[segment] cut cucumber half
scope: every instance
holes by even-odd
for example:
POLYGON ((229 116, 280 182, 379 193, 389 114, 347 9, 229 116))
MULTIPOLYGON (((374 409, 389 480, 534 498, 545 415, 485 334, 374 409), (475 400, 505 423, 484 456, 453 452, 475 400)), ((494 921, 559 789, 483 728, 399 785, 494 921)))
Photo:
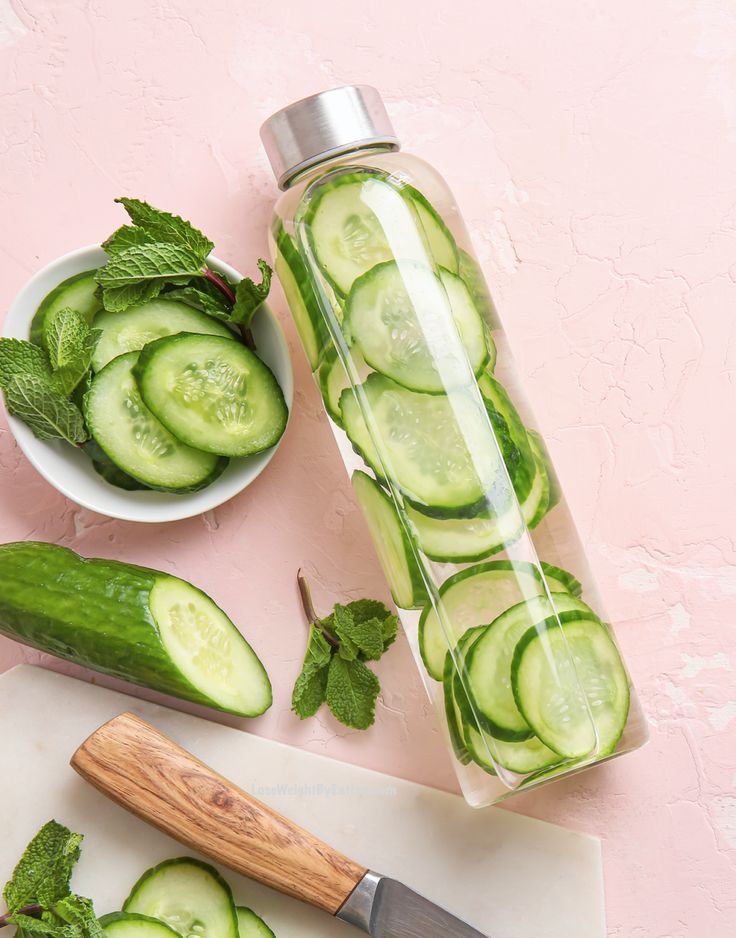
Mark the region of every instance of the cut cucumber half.
POLYGON ((30 330, 30 340, 39 346, 46 347, 45 332, 56 313, 65 308, 74 309, 89 325, 103 306, 97 292, 99 288, 95 278, 96 270, 89 270, 73 276, 63 281, 42 300, 32 320, 30 330))
POLYGON ((486 371, 477 383, 486 402, 508 472, 513 484, 517 499, 521 501, 525 500, 531 490, 538 471, 538 466, 527 431, 519 415, 508 394, 498 380, 486 371))
POLYGON ((487 495, 498 484, 500 461, 494 458, 496 452, 487 418, 471 395, 461 394, 451 396, 423 394, 407 390, 384 376, 372 373, 355 394, 351 388, 343 392, 340 399, 343 426, 354 447, 378 476, 385 477, 384 464, 407 498, 418 508, 428 514, 443 516, 474 515, 485 504, 487 495), (365 395, 366 406, 373 419, 375 432, 380 446, 380 456, 366 424, 357 394, 365 395), (472 458, 482 453, 483 461, 472 458))
POLYGON ((388 261, 372 268, 353 284, 345 306, 344 329, 349 341, 357 346, 370 366, 409 390, 436 394, 468 382, 470 374, 479 375, 489 359, 483 322, 474 306, 469 292, 460 278, 446 270, 440 270, 439 277, 425 265, 409 261, 388 261))
POLYGON ((99 922, 107 938, 180 938, 179 933, 163 922, 151 917, 134 913, 127 913, 115 912, 100 917, 99 922))
POLYGON ((150 869, 141 876, 123 905, 123 912, 136 912, 162 921, 184 938, 238 938, 238 920, 230 886, 212 866, 191 858, 180 858, 166 861, 150 869))
POLYGON ((142 399, 161 424, 185 444, 208 453, 237 457, 252 455, 274 446, 282 436, 288 419, 288 411, 282 391, 271 370, 252 351, 241 344, 218 336, 181 333, 149 343, 142 351, 134 372, 142 399))
POLYGON ((377 264, 396 259, 430 261, 453 272, 458 270, 457 247, 447 227, 425 198, 413 187, 399 184, 381 170, 361 169, 337 172, 325 177, 312 186, 309 205, 304 219, 314 255, 322 273, 340 295, 346 295, 356 280, 377 264))
POLYGON ((420 608, 427 600, 427 593, 412 548, 395 507, 390 498, 381 488, 377 482, 359 469, 352 475, 352 484, 365 518, 394 600, 399 607, 407 609, 420 608))
POLYGON ((160 338, 182 332, 217 335, 234 340, 235 336, 228 327, 202 312, 183 302, 158 298, 120 312, 101 312, 94 322, 95 328, 102 330, 102 334, 97 343, 92 361, 93 370, 99 371, 110 361, 122 354, 141 350, 146 344, 160 338))
POLYGON ((528 733, 530 726, 519 711, 514 698, 511 682, 511 665, 516 647, 520 639, 533 626, 549 617, 568 611, 577 611, 595 617, 587 605, 580 600, 566 593, 553 593, 553 603, 544 595, 516 604, 496 618, 473 643, 470 651, 465 660, 467 672, 468 689, 478 710, 488 722, 488 731, 502 739, 513 733, 528 733))
POLYGON ((323 354, 329 343, 329 334, 321 310, 320 303, 311 281, 310 275, 292 237, 286 231, 279 220, 274 233, 275 247, 274 267, 280 282, 299 336, 312 370, 318 366, 323 354))
POLYGON ((108 560, 85 560, 68 549, 49 544, 28 541, 0 546, 0 633, 16 641, 99 672, 193 702, 248 717, 262 714, 271 704, 271 687, 265 669, 238 629, 210 597, 183 580, 156 570, 108 560))
MULTIPOLYGON (((463 634, 474 627, 488 625, 509 608, 523 601, 545 593, 544 583, 538 569, 532 563, 498 560, 476 565, 456 573, 443 583, 439 591, 440 604, 449 634, 449 644, 454 646, 463 634)), ((419 622, 419 645, 423 660, 430 675, 437 680, 442 680, 445 658, 449 646, 442 623, 434 606, 426 605, 419 622)), ((566 592, 566 585, 552 576, 546 576, 547 587, 552 592, 566 592)))
POLYGON ((527 631, 516 646, 511 669, 512 688, 517 706, 529 725, 545 744, 566 758, 579 759, 596 751, 597 756, 609 755, 615 748, 628 720, 630 697, 629 683, 620 655, 607 627, 596 618, 577 612, 567 612, 538 624, 527 631))
MULTIPOLYGON (((114 359, 96 375, 84 399, 85 418, 92 437, 111 461, 126 473, 151 488, 178 493, 197 491, 212 483, 224 470, 228 460, 189 447, 176 438, 160 423, 142 401, 132 370, 139 358, 139 352, 132 352, 114 359)), ((238 345, 230 340, 220 340, 227 344, 238 345)))
POLYGON ((239 938, 275 938, 273 931, 269 928, 263 920, 248 908, 238 906, 236 909, 239 933, 239 938))

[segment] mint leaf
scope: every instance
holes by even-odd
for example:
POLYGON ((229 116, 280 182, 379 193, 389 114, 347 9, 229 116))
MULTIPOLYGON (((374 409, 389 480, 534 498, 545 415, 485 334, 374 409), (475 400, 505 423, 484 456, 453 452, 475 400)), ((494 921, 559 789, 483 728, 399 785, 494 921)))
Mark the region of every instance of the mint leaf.
POLYGON ((398 616, 394 614, 390 614, 381 621, 381 626, 383 642, 383 648, 384 652, 391 646, 397 637, 398 627, 398 616))
POLYGON ((301 672, 295 684, 292 696, 292 709, 303 719, 314 715, 325 700, 327 679, 327 670, 331 657, 331 647, 325 638, 320 628, 313 624, 310 627, 309 640, 301 672))
POLYGON ((156 241, 157 239, 151 236, 145 229, 131 225, 126 225, 117 229, 101 246, 110 255, 120 253, 132 247, 156 241))
POLYGON ((95 914, 93 905, 90 899, 76 895, 71 895, 62 899, 53 906, 52 912, 74 929, 65 929, 65 933, 70 936, 87 936, 87 938, 103 938, 104 932, 95 914))
POLYGON ((338 628, 338 635, 343 645, 348 640, 367 660, 379 660, 384 650, 384 641, 382 629, 382 620, 375 618, 369 619, 362 622, 356 622, 351 618, 338 628))
POLYGON ((333 613, 322 623, 340 640, 340 646, 337 653, 346 660, 353 660, 357 658, 359 650, 357 644, 350 638, 349 631, 354 622, 348 608, 340 604, 336 604, 333 613))
POLYGON ((185 284, 190 278, 201 273, 203 265, 203 258, 185 246, 166 243, 149 243, 135 246, 111 257, 107 264, 97 271, 96 279, 103 289, 103 302, 107 310, 122 311, 131 305, 143 302, 159 294, 167 283, 185 284))
POLYGON ((349 603, 347 607, 350 611, 350 613, 355 622, 360 622, 375 618, 383 619, 391 615, 390 611, 382 602, 371 599, 359 599, 349 603))
POLYGON ((19 375, 34 375, 39 378, 49 380, 51 373, 48 358, 43 349, 31 342, 12 338, 0 338, 0 388, 5 389, 12 378, 19 375))
POLYGON ((103 290, 103 304, 106 310, 112 312, 122 312, 132 306, 144 303, 158 295, 166 284, 162 281, 151 280, 138 282, 118 287, 109 287, 103 290))
POLYGON ((3 891, 3 897, 9 909, 13 911, 34 903, 46 906, 51 905, 69 894, 69 884, 73 868, 79 858, 82 837, 53 820, 45 824, 28 845, 3 891))
POLYGON ((91 330, 84 319, 74 309, 64 308, 55 315, 45 331, 45 339, 53 372, 52 383, 61 394, 68 397, 88 372, 96 344, 101 334, 100 330, 91 330))
POLYGON ((330 663, 326 691, 327 704, 335 717, 344 724, 356 729, 366 729, 373 724, 375 717, 375 704, 380 688, 378 677, 360 660, 349 661, 335 654, 330 663))
POLYGON ((88 437, 82 415, 78 407, 69 401, 45 379, 33 374, 20 374, 11 378, 4 389, 6 406, 9 413, 24 421, 39 439, 46 440, 57 438, 64 439, 73 444, 84 442, 88 437))
POLYGON ((135 226, 145 230, 151 241, 184 245, 201 258, 202 264, 214 247, 213 243, 187 221, 178 216, 165 212, 137 199, 123 197, 114 200, 123 205, 135 226))
POLYGON ((232 308, 221 290, 215 287, 216 294, 191 285, 187 285, 166 291, 164 295, 167 299, 178 300, 196 308, 216 318, 227 321, 231 319, 232 308))
POLYGON ((259 259, 257 264, 262 276, 262 283, 256 284, 251 278, 245 278, 237 283, 235 287, 235 302, 231 317, 232 322, 245 328, 249 328, 256 312, 266 299, 270 290, 272 270, 265 260, 259 259))

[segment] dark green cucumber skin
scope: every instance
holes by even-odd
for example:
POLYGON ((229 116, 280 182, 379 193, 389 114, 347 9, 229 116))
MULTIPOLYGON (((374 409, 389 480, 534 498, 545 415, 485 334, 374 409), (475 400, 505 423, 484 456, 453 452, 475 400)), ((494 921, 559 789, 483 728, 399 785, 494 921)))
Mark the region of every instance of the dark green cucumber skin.
POLYGON ((273 234, 277 249, 290 269, 299 290, 315 334, 321 359, 331 340, 322 311, 321 304, 304 261, 293 239, 285 230, 283 224, 280 220, 274 225, 273 234))
POLYGON ((123 913, 130 914, 126 912, 136 893, 145 882, 166 868, 184 864, 192 866, 197 866, 212 876, 230 897, 233 917, 233 935, 237 938, 238 934, 237 914, 231 888, 227 882, 214 867, 204 862, 191 857, 182 857, 165 860, 144 872, 132 888, 122 907, 123 913))
MULTIPOLYGON (((31 342, 45 348, 44 333, 48 310, 51 305, 57 298, 59 294, 73 283, 89 276, 94 271, 84 271, 66 279, 51 291, 42 301, 33 317, 30 328, 30 333, 29 337, 31 342)), ((100 301, 99 308, 95 313, 103 309, 102 304, 100 301)), ((89 322, 93 319, 95 317, 90 317, 89 322)))
POLYGON ((150 610, 149 594, 159 579, 178 579, 160 571, 111 560, 84 559, 70 549, 46 543, 29 541, 0 545, 0 634, 41 651, 129 682, 212 708, 243 715, 222 707, 189 682, 169 658, 150 610))
POLYGON ((137 913, 113 912, 104 915, 99 918, 99 922, 104 930, 107 926, 119 921, 128 922, 139 922, 155 926, 157 930, 165 930, 160 933, 167 934, 172 938, 180 938, 179 934, 163 921, 137 913))

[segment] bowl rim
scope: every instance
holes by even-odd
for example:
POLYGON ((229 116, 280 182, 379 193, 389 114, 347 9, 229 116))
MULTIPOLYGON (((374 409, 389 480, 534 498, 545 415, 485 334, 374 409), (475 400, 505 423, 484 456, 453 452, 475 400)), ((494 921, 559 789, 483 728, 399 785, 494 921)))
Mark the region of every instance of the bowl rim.
MULTIPOLYGON (((130 499, 130 509, 101 507, 98 500, 79 492, 48 469, 42 456, 43 449, 49 442, 37 439, 23 422, 5 410, 9 430, 25 457, 43 479, 66 498, 83 508, 116 520, 155 524, 172 522, 192 518, 218 507, 242 492, 261 474, 274 456, 284 436, 269 450, 248 458, 259 463, 250 462, 248 478, 236 485, 232 474, 221 477, 210 486, 198 492, 179 495, 151 492, 152 498, 160 495, 173 501, 144 503, 130 499), (226 477, 231 483, 224 492, 217 484, 226 477)), ((66 271, 70 265, 80 264, 89 257, 90 264, 81 267, 79 272, 99 265, 105 250, 98 244, 91 244, 68 251, 36 270, 23 284, 9 305, 0 330, 0 335, 21 338, 19 325, 27 330, 37 307, 26 311, 26 296, 40 279, 54 279, 45 295, 75 273, 66 271)), ((293 368, 287 340, 282 325, 266 301, 260 309, 265 313, 278 350, 281 374, 276 376, 284 394, 290 421, 293 403, 293 368)), ((244 278, 238 270, 212 253, 207 260, 213 268, 236 282, 244 278)), ((121 502, 126 502, 127 490, 116 489, 115 494, 121 502)), ((229 465, 238 465, 233 459, 229 465)))

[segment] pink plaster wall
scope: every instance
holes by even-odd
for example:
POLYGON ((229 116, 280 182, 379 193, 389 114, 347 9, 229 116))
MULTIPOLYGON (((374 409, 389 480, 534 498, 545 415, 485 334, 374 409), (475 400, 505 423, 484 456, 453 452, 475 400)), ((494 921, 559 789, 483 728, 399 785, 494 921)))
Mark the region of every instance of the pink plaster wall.
MULTIPOLYGON (((604 838, 610 936, 617 938, 726 938, 736 933, 736 545, 736 468, 734 372, 736 360, 736 11, 730 0, 623 0, 617 3, 521 2, 285 2, 162 0, 0 0, 0 310, 38 266, 71 248, 97 240, 121 221, 113 196, 135 194, 190 217, 217 241, 217 253, 247 273, 265 250, 265 230, 275 189, 257 138, 258 125, 272 110, 304 94, 351 80, 380 86, 403 141, 444 171, 464 209, 541 424, 547 437, 652 723, 653 741, 643 752, 514 802, 514 809, 599 834, 604 838)), ((246 493, 205 517, 151 529, 97 517, 57 496, 32 470, 0 424, 0 527, 3 539, 46 538, 95 554, 167 568, 206 586, 243 627, 269 665, 277 692, 273 711, 249 726, 255 732, 438 786, 453 787, 451 772, 404 642, 379 665, 384 688, 375 728, 365 735, 343 730, 327 716, 301 724, 289 713, 289 696, 305 637, 293 582, 299 564, 312 571, 320 602, 385 590, 279 293, 273 305, 286 323, 296 369, 297 395, 289 434, 270 468, 246 493)), ((39 657, 0 639, 0 668, 39 657)))

